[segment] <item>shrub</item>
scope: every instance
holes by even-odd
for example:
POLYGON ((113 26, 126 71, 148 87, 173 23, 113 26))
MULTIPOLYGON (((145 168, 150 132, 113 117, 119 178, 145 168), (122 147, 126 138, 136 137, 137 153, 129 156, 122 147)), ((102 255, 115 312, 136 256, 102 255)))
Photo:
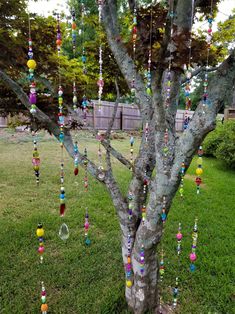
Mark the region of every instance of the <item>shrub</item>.
POLYGON ((205 155, 210 155, 222 160, 230 167, 235 169, 235 121, 231 120, 229 121, 228 121, 223 124, 219 124, 214 131, 209 134, 206 138, 203 144, 203 147, 205 155))

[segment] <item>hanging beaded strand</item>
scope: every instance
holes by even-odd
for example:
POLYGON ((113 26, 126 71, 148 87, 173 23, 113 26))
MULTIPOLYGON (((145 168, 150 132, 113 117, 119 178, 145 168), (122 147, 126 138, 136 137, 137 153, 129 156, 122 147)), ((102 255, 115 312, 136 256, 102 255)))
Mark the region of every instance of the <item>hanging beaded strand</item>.
POLYGON ((85 174, 84 175, 84 191, 87 192, 88 192, 88 173, 87 168, 88 164, 87 155, 87 150, 85 147, 84 154, 84 159, 83 161, 85 174))
MULTIPOLYGON (((72 28, 71 32, 72 40, 73 58, 75 58, 76 52, 76 19, 75 11, 73 8, 72 13, 72 21, 71 28, 72 28)), ((74 74, 73 89, 73 109, 76 113, 77 111, 77 102, 78 104, 77 96, 77 92, 76 85, 75 76, 74 74)))
POLYGON ((134 106, 136 98, 136 92, 135 79, 136 81, 135 74, 135 68, 136 50, 137 32, 137 10, 135 5, 133 13, 132 35, 132 39, 133 49, 133 72, 132 77, 131 90, 131 94, 132 106, 134 106))
POLYGON ((193 272, 196 270, 195 262, 197 258, 196 251, 197 246, 198 232, 197 219, 195 219, 195 222, 192 235, 192 245, 191 252, 189 256, 190 262, 190 271, 193 272))
POLYGON ((77 140, 74 145, 74 175, 77 176, 79 172, 78 163, 78 155, 79 151, 78 149, 78 145, 77 140))
POLYGON ((85 243, 88 247, 91 243, 91 241, 89 237, 89 217, 88 210, 86 207, 85 220, 84 226, 85 238, 85 243))
POLYGON ((130 138, 130 161, 132 165, 134 160, 133 154, 134 155, 133 147, 134 143, 134 138, 132 135, 130 138))
POLYGON ((126 286, 130 288, 132 285, 132 275, 133 275, 132 271, 131 254, 131 242, 130 229, 128 233, 127 248, 127 262, 125 266, 127 267, 125 267, 126 273, 126 286))
POLYGON ((58 124, 60 128, 59 140, 60 142, 61 152, 60 173, 60 181, 61 185, 60 190, 60 216, 63 217, 65 213, 66 206, 65 199, 64 176, 64 159, 63 155, 64 139, 64 127, 65 123, 63 111, 63 90, 61 85, 60 66, 61 47, 62 43, 62 39, 60 27, 60 17, 58 13, 57 15, 57 38, 56 42, 58 55, 59 63, 59 77, 58 98, 58 107, 59 111, 58 116, 58 124))
POLYGON ((172 54, 171 47, 173 31, 173 27, 174 9, 174 5, 173 0, 170 0, 169 3, 169 8, 170 26, 170 54, 169 59, 168 70, 166 76, 166 82, 167 80, 165 103, 165 107, 168 108, 170 104, 171 86, 171 76, 172 58, 172 54))
MULTIPOLYGON (((35 119, 34 115, 36 114, 36 102, 37 98, 36 87, 36 83, 34 77, 34 71, 36 67, 36 62, 33 58, 33 49, 32 44, 33 46, 31 35, 31 30, 30 15, 28 17, 29 25, 29 29, 28 50, 28 58, 27 65, 29 69, 29 73, 28 78, 30 82, 30 85, 29 102, 31 106, 30 108, 30 112, 33 116, 33 119, 35 119)), ((39 179, 40 171, 39 173, 40 163, 40 158, 37 145, 37 140, 35 135, 36 135, 34 131, 32 131, 33 141, 34 146, 32 162, 34 172, 36 179, 36 183, 39 184, 39 179)))
MULTIPOLYGON (((180 273, 180 261, 181 247, 181 243, 183 236, 181 230, 181 223, 179 223, 178 230, 177 235, 176 233, 177 245, 177 249, 178 265, 178 273, 180 273)), ((179 283, 179 277, 176 277, 175 286, 173 289, 173 308, 177 308, 176 307, 178 303, 179 287, 178 289, 179 283)))
MULTIPOLYGON (((82 44, 82 54, 81 59, 83 66, 83 74, 86 75, 87 73, 86 63, 87 61, 86 51, 84 45, 84 28, 85 6, 83 1, 81 1, 81 22, 82 30, 81 28, 82 44)), ((88 103, 86 95, 86 87, 84 90, 84 94, 82 98, 82 103, 83 117, 83 121, 85 127, 87 124, 87 119, 88 103)))
POLYGON ((196 176, 195 182, 197 186, 197 194, 201 193, 200 192, 200 186, 202 182, 201 175, 203 174, 202 163, 202 159, 203 153, 202 146, 199 146, 198 153, 197 165, 196 172, 197 178, 196 176))
MULTIPOLYGON (((101 108, 101 102, 103 90, 104 85, 103 74, 102 66, 103 64, 103 60, 102 53, 103 53, 101 40, 100 38, 99 55, 99 78, 97 82, 98 88, 98 105, 99 111, 101 108)), ((101 25, 102 13, 102 9, 104 2, 104 0, 98 0, 97 3, 98 3, 99 21, 99 30, 101 33, 101 25)))
POLYGON ((186 78, 186 83, 184 88, 185 100, 185 109, 183 127, 185 129, 187 129, 189 124, 190 119, 188 111, 192 110, 191 109, 191 106, 192 104, 190 96, 191 88, 191 84, 192 70, 191 63, 192 55, 191 57, 192 51, 192 28, 193 24, 194 8, 194 0, 192 0, 192 7, 191 22, 191 26, 189 38, 189 52, 188 65, 185 64, 184 66, 184 70, 186 78))
POLYGON ((149 34, 150 38, 149 47, 148 66, 147 71, 147 77, 146 92, 148 96, 152 95, 151 82, 151 72, 152 54, 152 36, 153 18, 153 4, 151 1, 151 11, 150 26, 150 30, 149 34))
POLYGON ((168 129, 166 129, 164 135, 164 140, 163 155, 163 164, 164 172, 168 171, 167 170, 167 163, 169 150, 168 146, 168 142, 169 138, 168 129))
MULTIPOLYGON (((212 27, 213 17, 212 13, 213 5, 213 0, 211 0, 211 10, 209 15, 207 19, 208 23, 208 28, 206 42, 207 40, 207 55, 206 70, 204 78, 204 82, 203 84, 204 88, 203 99, 203 107, 204 109, 207 104, 208 106, 208 78, 209 60, 209 56, 211 47, 212 37, 212 27)), ((203 112, 204 114, 204 110, 203 108, 203 112)))
POLYGON ((185 170, 186 166, 185 168, 185 164, 183 161, 181 165, 180 176, 181 176, 180 183, 180 188, 179 190, 181 198, 183 198, 184 188, 184 180, 185 170))
POLYGON ((41 304, 42 302, 41 306, 41 310, 42 314, 47 314, 48 312, 48 306, 46 302, 46 294, 47 296, 46 290, 44 284, 44 282, 41 282, 41 304))

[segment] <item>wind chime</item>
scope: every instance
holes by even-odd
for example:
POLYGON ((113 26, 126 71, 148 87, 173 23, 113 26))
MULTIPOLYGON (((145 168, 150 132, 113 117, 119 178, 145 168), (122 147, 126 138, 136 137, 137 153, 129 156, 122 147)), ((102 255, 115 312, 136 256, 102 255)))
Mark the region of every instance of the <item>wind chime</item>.
MULTIPOLYGON (((36 84, 34 76, 34 71, 37 65, 35 60, 33 58, 33 48, 32 46, 33 44, 31 36, 31 31, 30 16, 28 18, 29 24, 29 28, 28 49, 28 59, 27 64, 29 71, 28 80, 29 78, 30 86, 29 84, 30 90, 29 97, 30 109, 30 113, 31 113, 33 117, 33 121, 35 121, 35 115, 37 111, 36 102, 37 101, 36 84)), ((32 131, 33 141, 34 146, 32 162, 33 168, 35 175, 36 179, 36 183, 39 184, 39 179, 40 171, 39 173, 40 163, 40 158, 38 150, 37 143, 36 135, 35 131, 32 131)))
MULTIPOLYGON (((62 38, 60 26, 60 16, 61 15, 57 14, 57 38, 56 42, 59 62, 59 77, 58 98, 58 107, 59 111, 58 116, 58 124, 60 128, 59 140, 60 142, 61 152, 60 173, 60 217, 64 217, 65 212, 66 208, 66 199, 65 195, 64 178, 64 137, 65 137, 64 133, 65 119, 63 111, 63 91, 61 83, 60 66, 61 47, 62 45, 62 38)), ((59 230, 59 235, 62 240, 67 240, 69 237, 69 231, 68 226, 64 223, 63 222, 59 230)))

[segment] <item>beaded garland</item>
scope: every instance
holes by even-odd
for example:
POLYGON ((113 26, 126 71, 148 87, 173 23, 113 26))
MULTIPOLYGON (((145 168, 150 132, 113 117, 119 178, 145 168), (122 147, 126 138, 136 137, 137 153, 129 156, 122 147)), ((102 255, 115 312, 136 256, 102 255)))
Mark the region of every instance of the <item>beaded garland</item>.
POLYGON ((184 67, 186 79, 186 84, 184 89, 185 101, 185 111, 184 115, 183 128, 186 129, 188 128, 188 126, 190 119, 188 113, 189 110, 191 110, 191 97, 190 99, 191 83, 192 69, 190 65, 189 63, 189 65, 184 67))
POLYGON ((164 195, 163 197, 162 210, 161 217, 163 224, 165 223, 167 218, 166 209, 166 199, 164 195))
POLYGON ((198 153, 197 165, 196 172, 197 178, 196 176, 195 182, 197 186, 197 194, 201 193, 200 192, 200 186, 202 182, 201 175, 203 174, 202 163, 202 159, 203 153, 202 146, 199 146, 198 153))
POLYGON ((193 230, 192 237, 193 241, 192 242, 192 247, 190 255, 189 253, 189 258, 191 263, 190 264, 190 271, 193 272, 194 272, 196 268, 195 264, 194 264, 197 258, 196 251, 198 235, 198 230, 197 221, 199 220, 195 219, 195 222, 193 230))
POLYGON ((163 164, 164 172, 166 172, 167 168, 167 160, 169 151, 168 144, 169 136, 168 129, 166 129, 164 135, 164 140, 163 155, 163 164))

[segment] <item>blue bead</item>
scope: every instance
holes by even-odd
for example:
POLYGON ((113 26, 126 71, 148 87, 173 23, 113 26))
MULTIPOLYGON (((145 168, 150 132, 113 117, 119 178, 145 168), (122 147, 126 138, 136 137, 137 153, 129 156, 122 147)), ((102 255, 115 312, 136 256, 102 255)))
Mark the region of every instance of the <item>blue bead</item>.
POLYGON ((166 213, 162 213, 161 216, 162 220, 165 221, 166 219, 166 213))
POLYGON ((82 61, 83 63, 86 62, 86 56, 82 56, 82 61))
POLYGON ((91 241, 88 237, 87 239, 86 237, 85 244, 89 246, 91 243, 91 241))
POLYGON ((60 194, 60 198, 63 199, 65 198, 65 194, 60 194))
POLYGON ((190 271, 193 272, 196 270, 196 266, 194 264, 190 264, 190 271))
POLYGON ((61 140, 65 139, 64 138, 64 133, 60 133, 59 138, 61 140))

